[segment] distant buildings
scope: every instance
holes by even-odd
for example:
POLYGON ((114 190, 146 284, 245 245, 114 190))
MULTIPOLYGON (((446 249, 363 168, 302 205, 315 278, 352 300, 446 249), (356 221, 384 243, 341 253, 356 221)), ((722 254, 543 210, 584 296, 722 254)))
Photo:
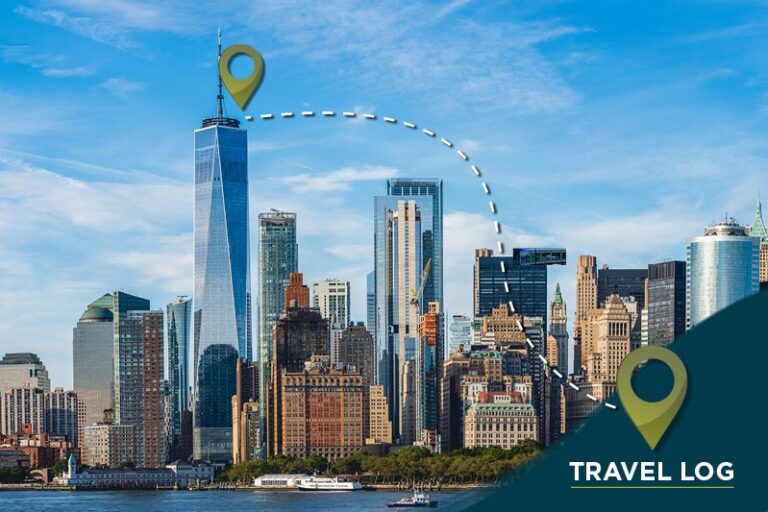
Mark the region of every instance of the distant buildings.
POLYGON ((346 327, 351 321, 350 312, 350 286, 349 282, 336 279, 326 279, 313 284, 313 307, 318 308, 322 316, 327 319, 342 326, 346 327))
POLYGON ((0 392, 0 434, 13 434, 22 432, 24 425, 29 425, 31 435, 45 432, 45 391, 39 388, 29 387, 10 388, 0 392))
POLYGON ((768 231, 765 225, 762 214, 762 207, 759 198, 756 205, 755 220, 750 232, 750 236, 758 238, 760 241, 760 261, 759 265, 760 269, 759 274, 759 280, 762 289, 768 286, 768 231))
POLYGON ((44 391, 50 391, 50 381, 47 369, 36 354, 30 353, 6 353, 0 361, 0 392, 7 389, 14 388, 20 388, 26 386, 40 389, 44 391))
POLYGON ((597 304, 601 307, 605 304, 611 294, 616 293, 621 297, 633 297, 639 306, 639 310, 643 308, 645 304, 645 294, 644 292, 645 280, 648 276, 648 271, 646 268, 640 269, 617 269, 609 268, 608 265, 604 265, 598 270, 597 281, 597 304))
POLYGON ((233 463, 256 459, 261 449, 263 441, 258 407, 259 383, 259 364, 250 362, 246 359, 239 359, 236 366, 237 384, 236 394, 232 397, 233 437, 233 463))
POLYGON ((105 410, 113 408, 113 381, 114 331, 113 298, 111 294, 107 293, 89 305, 79 319, 73 330, 73 376, 74 390, 78 397, 78 424, 81 429, 85 426, 94 424, 102 420, 105 410))
POLYGON ((581 374, 586 363, 587 353, 583 350, 582 337, 582 332, 583 324, 586 320, 588 312, 597 307, 597 274, 596 270, 597 260, 595 256, 587 255, 583 255, 578 258, 576 270, 576 307, 573 320, 574 324, 573 330, 574 342, 573 365, 573 373, 577 374, 581 374))
POLYGON ((745 228, 730 219, 706 228, 703 236, 693 237, 687 243, 686 322, 687 329, 693 328, 710 316, 741 299, 756 293, 759 289, 760 239, 746 235, 745 228))
MULTIPOLYGON (((281 454, 285 445, 282 438, 284 431, 282 423, 284 418, 281 379, 283 371, 293 373, 303 371, 305 362, 313 356, 329 356, 330 349, 328 320, 322 318, 318 310, 301 308, 294 302, 276 322, 274 328, 271 368, 271 377, 268 382, 268 426, 267 430, 268 452, 269 456, 281 454)), ((264 389, 260 389, 260 395, 264 393, 264 389)))
POLYGON ((507 450, 526 440, 538 441, 538 428, 536 411, 530 403, 523 403, 519 394, 506 392, 491 393, 486 392, 467 410, 464 422, 464 446, 468 448, 497 446, 507 450))
POLYGON ((550 322, 549 327, 549 333, 555 340, 556 353, 554 355, 547 350, 547 356, 551 365, 556 366, 564 374, 568 374, 569 359, 567 323, 567 309, 560 290, 559 282, 556 286, 554 298, 550 304, 549 313, 550 322))
POLYGON ((185 458, 191 455, 192 445, 186 441, 191 440, 191 434, 188 430, 190 425, 186 425, 185 416, 190 410, 189 391, 189 361, 191 333, 192 301, 183 297, 179 297, 166 306, 167 339, 168 343, 167 354, 168 380, 170 397, 170 418, 168 418, 170 439, 168 441, 170 458, 185 458))
POLYGON ((280 376, 281 424, 280 446, 278 452, 286 456, 303 457, 318 455, 330 460, 348 456, 360 450, 364 444, 363 405, 363 378, 360 370, 341 367, 331 369, 328 355, 312 357, 301 371, 291 371, 283 369, 280 376))
POLYGON ((448 354, 456 350, 461 346, 468 347, 472 339, 472 325, 471 318, 464 315, 457 315, 452 315, 449 331, 449 347, 447 351, 448 354))
POLYGON ((648 294, 646 298, 647 316, 647 342, 651 345, 667 345, 685 332, 686 298, 686 263, 682 261, 669 261, 648 265, 648 294))
POLYGON ((369 386, 369 433, 366 439, 366 444, 393 444, 393 433, 392 422, 389 418, 389 408, 384 390, 384 386, 380 385, 369 386))
POLYGON ((77 394, 72 391, 65 391, 62 387, 57 387, 53 391, 44 394, 44 421, 43 432, 52 437, 62 438, 70 442, 76 447, 78 444, 78 419, 79 399, 77 394))

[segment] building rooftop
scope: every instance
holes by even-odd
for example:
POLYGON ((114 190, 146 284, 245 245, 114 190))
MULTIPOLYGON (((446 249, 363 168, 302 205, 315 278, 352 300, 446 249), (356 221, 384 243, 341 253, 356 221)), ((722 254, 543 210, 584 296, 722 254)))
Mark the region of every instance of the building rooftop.
POLYGON ((36 354, 32 353, 6 353, 3 358, 0 362, 0 365, 14 365, 37 364, 42 365, 42 362, 36 354))
POLYGON ((80 317, 79 321, 84 322, 109 322, 113 321, 114 314, 109 309, 101 307, 89 307, 80 317))

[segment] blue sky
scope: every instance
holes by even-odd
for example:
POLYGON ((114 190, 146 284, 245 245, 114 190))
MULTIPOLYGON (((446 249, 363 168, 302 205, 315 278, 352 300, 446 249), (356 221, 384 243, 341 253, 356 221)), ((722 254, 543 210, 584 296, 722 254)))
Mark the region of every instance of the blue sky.
MULTIPOLYGON (((315 118, 248 122, 252 217, 273 207, 299 212, 300 266, 309 281, 336 276, 353 282, 353 318, 364 320, 364 278, 372 266, 372 195, 384 193, 386 176, 441 177, 445 180, 446 313, 470 312, 472 249, 496 244, 486 197, 467 165, 441 144, 409 129, 380 122, 383 115, 411 121, 455 142, 483 171, 498 207, 506 246, 565 246, 573 258, 587 252, 613 267, 644 266, 649 262, 684 257, 685 240, 726 212, 751 225, 757 193, 768 190, 766 129, 768 120, 767 14, 765 2, 734 1, 610 2, 484 2, 465 0, 434 2, 283 1, 11 0, 0 5, 0 291, 0 352, 30 350, 40 353, 57 385, 71 386, 71 330, 86 304, 106 291, 120 289, 152 299, 153 307, 164 307, 175 295, 192 293, 192 132, 215 107, 215 33, 221 24, 225 45, 242 42, 258 48, 266 59, 267 75, 247 113, 335 110, 377 114, 379 121, 315 118)), ((551 287, 560 280, 570 310, 573 304, 573 266, 552 270, 551 287)), ((228 99, 231 115, 244 114, 228 99)), ((236 62, 235 71, 246 72, 248 63, 236 62)))

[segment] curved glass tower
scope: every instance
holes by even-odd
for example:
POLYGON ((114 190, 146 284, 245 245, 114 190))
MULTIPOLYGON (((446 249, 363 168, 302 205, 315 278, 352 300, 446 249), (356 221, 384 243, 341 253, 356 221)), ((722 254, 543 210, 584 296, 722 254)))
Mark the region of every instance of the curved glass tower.
POLYGON ((744 227, 736 224, 732 219, 706 228, 704 235, 689 240, 687 247, 686 290, 686 322, 688 330, 715 313, 741 299, 758 292, 759 288, 758 274, 759 270, 759 239, 747 235, 744 227))
POLYGON ((232 423, 231 398, 236 392, 236 362, 239 357, 251 358, 251 315, 250 292, 247 151, 247 131, 240 129, 238 120, 222 117, 220 108, 218 117, 205 119, 201 128, 195 131, 195 203, 193 328, 195 387, 194 405, 193 454, 195 459, 226 462, 232 459, 232 423))

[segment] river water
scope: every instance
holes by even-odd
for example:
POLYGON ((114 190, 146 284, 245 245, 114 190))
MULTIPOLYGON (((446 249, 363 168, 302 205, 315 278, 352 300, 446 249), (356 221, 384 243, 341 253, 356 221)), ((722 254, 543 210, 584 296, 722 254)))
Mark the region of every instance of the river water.
MULTIPOLYGON (((88 492, 47 491, 0 491, 0 512, 66 512, 70 511, 85 512, 194 512, 198 511, 235 512, 277 511, 282 512, 334 512, 341 511, 364 512, 380 512, 399 509, 387 509, 386 504, 408 495, 408 492, 379 491, 333 492, 312 493, 293 491, 268 492, 264 491, 95 491, 88 492)), ((438 502, 438 507, 432 510, 444 512, 460 510, 475 502, 488 491, 429 492, 430 497, 438 502)))

